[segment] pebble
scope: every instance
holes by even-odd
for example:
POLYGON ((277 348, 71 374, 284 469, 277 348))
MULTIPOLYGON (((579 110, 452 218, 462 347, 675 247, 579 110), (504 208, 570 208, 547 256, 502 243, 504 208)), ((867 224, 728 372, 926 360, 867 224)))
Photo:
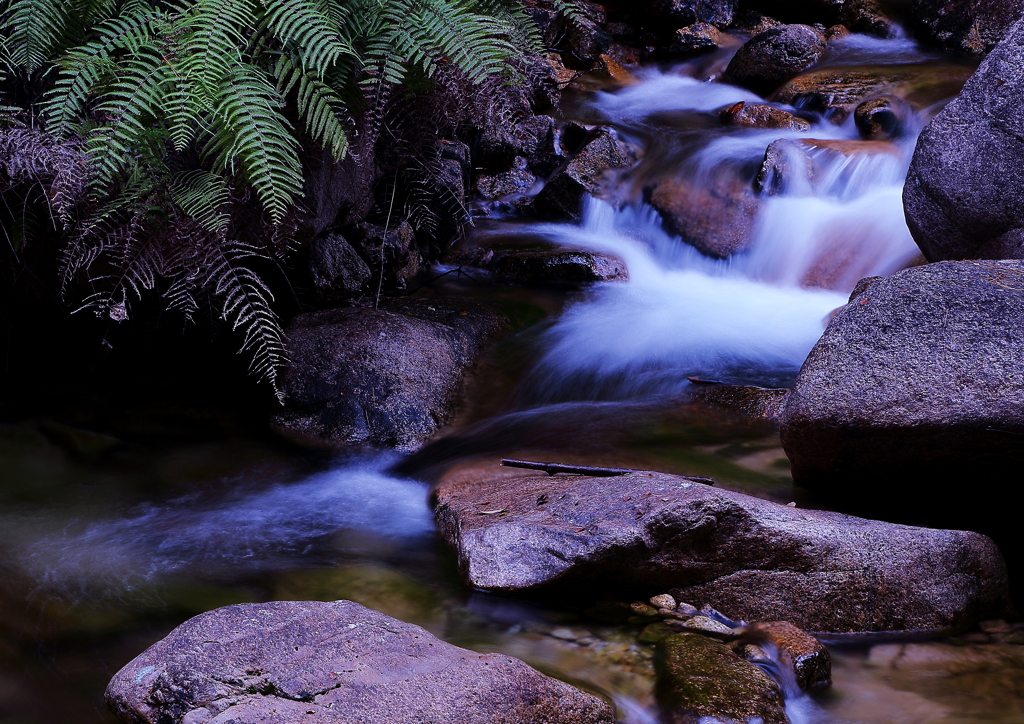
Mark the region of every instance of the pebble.
POLYGON ((677 607, 677 603, 671 595, 667 594, 662 594, 651 597, 649 600, 650 604, 658 608, 663 608, 673 610, 677 607))

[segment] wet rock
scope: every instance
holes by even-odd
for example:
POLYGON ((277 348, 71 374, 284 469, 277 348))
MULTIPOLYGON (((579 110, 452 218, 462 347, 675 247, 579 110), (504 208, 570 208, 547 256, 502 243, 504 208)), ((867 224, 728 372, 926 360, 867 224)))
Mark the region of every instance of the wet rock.
POLYGON ((899 490, 925 489, 959 473, 975 478, 994 468, 1008 469, 1024 463, 1024 373, 1019 362, 1019 351, 1024 345, 1024 328, 1017 321, 1024 312, 1024 262, 993 262, 944 262, 911 268, 874 282, 835 316, 801 368, 782 416, 782 442, 793 465, 794 480, 803 485, 831 489, 867 475, 874 480, 900 480, 899 490))
POLYGON ((852 32, 847 27, 841 24, 837 24, 827 28, 823 34, 827 42, 837 41, 849 36, 852 32))
POLYGON ((1001 557, 989 538, 972 533, 901 526, 821 511, 797 509, 660 473, 639 472, 610 478, 563 475, 474 480, 442 479, 433 492, 436 517, 444 538, 457 552, 461 573, 469 585, 483 590, 508 592, 597 583, 604 592, 637 588, 669 589, 673 598, 707 603, 749 621, 785 618, 803 629, 821 631, 870 631, 904 629, 943 629, 987 617, 1006 606, 1006 573, 1001 557), (541 494, 549 501, 544 507, 535 504, 541 494))
POLYGON ((860 134, 863 138, 871 140, 888 140, 899 137, 905 133, 908 123, 912 120, 914 111, 910 104, 898 96, 890 95, 885 95, 860 103, 854 113, 855 123, 860 134))
POLYGON ((612 42, 611 36, 601 28, 598 23, 582 15, 577 15, 567 21, 566 42, 570 53, 579 61, 592 61, 608 51, 612 42))
POLYGON ((906 65, 885 67, 840 67, 811 71, 798 76, 781 87, 771 96, 771 100, 824 114, 835 123, 842 123, 862 101, 886 94, 891 94, 906 98, 913 103, 928 105, 938 98, 956 95, 971 69, 961 66, 906 65))
POLYGON ((722 27, 728 26, 733 20, 733 16, 738 0, 654 0, 650 7, 653 13, 666 21, 672 22, 677 27, 691 25, 695 23, 707 23, 722 27))
POLYGON ((503 251, 495 253, 487 268, 501 278, 528 283, 553 283, 574 284, 623 279, 627 277, 626 267, 621 260, 611 256, 582 250, 553 249, 542 251, 503 251))
POLYGON ((769 145, 754 181, 754 187, 758 192, 770 196, 780 195, 785 193, 793 195, 810 192, 813 186, 814 174, 814 163, 803 145, 789 139, 778 139, 769 145))
POLYGON ((601 196, 604 191, 607 172, 628 167, 636 161, 637 151, 618 138, 614 131, 602 128, 591 134, 580 150, 561 168, 553 174, 536 198, 535 209, 543 216, 560 218, 579 219, 582 201, 585 194, 601 196))
POLYGON ((648 200, 661 216, 667 230, 680 236, 704 254, 723 259, 748 248, 760 204, 749 183, 738 176, 728 172, 714 175, 709 183, 695 184, 685 179, 671 179, 661 182, 650 192, 648 200))
POLYGON ((275 602, 226 606, 190 619, 116 673, 106 691, 107 703, 123 722, 155 724, 294 724, 345 724, 356 721, 426 721, 452 724, 542 720, 554 724, 611 724, 614 718, 607 702, 537 672, 519 660, 499 654, 478 654, 441 641, 423 629, 344 600, 331 602, 275 602))
POLYGON ((720 622, 706 616, 697 615, 679 622, 680 627, 694 633, 698 633, 715 637, 734 637, 734 630, 730 627, 720 622))
POLYGON ((474 185, 475 190, 484 198, 493 200, 512 195, 527 193, 537 181, 536 177, 527 170, 527 160, 522 157, 518 157, 509 171, 494 175, 482 175, 477 178, 474 185))
POLYGON ((657 646, 656 668, 658 673, 657 694, 666 724, 708 724, 760 721, 764 724, 788 724, 783 698, 778 686, 763 670, 739 657, 724 645, 700 635, 689 633, 680 633, 662 639, 657 646))
POLYGON ((818 61, 824 52, 826 45, 825 38, 818 30, 806 25, 786 25, 765 31, 753 37, 743 45, 730 62, 723 76, 723 81, 744 87, 762 95, 768 94, 818 61))
POLYGON ((764 388, 753 386, 722 384, 713 385, 695 385, 689 390, 690 400, 726 410, 744 418, 771 421, 775 421, 780 418, 789 390, 785 388, 764 388))
POLYGON ((509 127, 496 126, 488 129, 478 137, 473 147, 473 164, 487 172, 501 172, 514 168, 517 158, 525 158, 530 169, 537 174, 546 175, 562 160, 555 147, 555 123, 552 117, 544 115, 532 115, 521 118, 509 127))
POLYGON ((413 450, 450 418, 465 375, 489 339, 506 327, 505 318, 486 307, 463 299, 385 299, 378 309, 355 307, 300 314, 287 329, 286 342, 291 360, 283 379, 287 405, 271 419, 273 428, 287 438, 306 445, 329 448, 353 444, 413 450))
POLYGON ((846 0, 842 14, 842 23, 854 32, 867 34, 883 38, 895 37, 898 31, 898 27, 879 0, 846 0))
POLYGON ((904 205, 909 229, 928 260, 981 258, 990 259, 1024 258, 1024 190, 1008 180, 1017 178, 1024 159, 1024 108, 1019 101, 1024 90, 1024 21, 1018 22, 967 82, 959 96, 949 104, 927 125, 918 140, 904 189, 904 205))
POLYGON ((783 24, 774 18, 770 17, 751 9, 741 9, 735 14, 733 24, 730 29, 753 36, 770 29, 779 27, 783 24))
POLYGON ((749 103, 741 101, 728 107, 720 113, 720 117, 725 124, 743 127, 778 129, 801 131, 809 130, 811 125, 808 121, 798 117, 787 111, 765 104, 749 103))
POLYGON ((713 50, 718 48, 722 41, 722 33, 717 27, 709 23, 696 23, 676 30, 673 42, 669 46, 669 54, 678 56, 691 54, 713 50))
POLYGON ((989 0, 982 2, 967 0, 913 0, 910 9, 910 26, 919 35, 939 45, 945 50, 978 56, 987 53, 1002 39, 1012 25, 1021 17, 1024 7, 1022 0, 989 0))
POLYGON ((786 621, 756 623, 750 625, 745 634, 760 641, 763 646, 766 642, 777 649, 782 663, 793 671, 797 685, 802 689, 815 691, 827 688, 832 685, 831 672, 831 658, 827 649, 819 640, 786 621))
POLYGON ((372 275, 370 269, 356 251, 341 234, 334 233, 317 238, 310 247, 310 273, 317 295, 324 300, 331 300, 358 295, 370 280, 372 275))

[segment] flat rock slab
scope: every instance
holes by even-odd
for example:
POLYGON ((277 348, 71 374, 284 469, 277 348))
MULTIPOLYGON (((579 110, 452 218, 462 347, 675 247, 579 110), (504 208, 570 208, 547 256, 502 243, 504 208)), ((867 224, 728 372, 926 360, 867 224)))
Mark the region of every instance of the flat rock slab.
POLYGON ((509 326, 507 319, 494 310, 473 301, 454 298, 385 299, 378 309, 363 307, 340 308, 298 315, 287 330, 287 345, 291 360, 283 378, 287 405, 272 418, 272 428, 289 439, 313 447, 369 446, 413 450, 451 418, 467 372, 491 339, 509 326))
POLYGON ((350 601, 320 602, 305 601, 234 605, 210 611, 187 621, 120 670, 107 687, 106 701, 121 720, 133 724, 380 724, 387 721, 397 724, 613 724, 611 707, 599 698, 541 674, 517 659, 498 654, 478 654, 441 641, 419 627, 396 620, 350 601))
POLYGON ((443 536, 457 551, 461 573, 471 586, 495 592, 527 591, 557 584, 588 582, 611 592, 617 589, 670 590, 676 600, 708 605, 748 621, 785 619, 806 630, 835 632, 947 629, 996 615, 1007 608, 1006 568, 994 543, 980 534, 896 525, 829 512, 798 509, 705 485, 684 477, 651 472, 638 472, 616 477, 562 475, 488 479, 444 479, 434 488, 435 513, 443 536))

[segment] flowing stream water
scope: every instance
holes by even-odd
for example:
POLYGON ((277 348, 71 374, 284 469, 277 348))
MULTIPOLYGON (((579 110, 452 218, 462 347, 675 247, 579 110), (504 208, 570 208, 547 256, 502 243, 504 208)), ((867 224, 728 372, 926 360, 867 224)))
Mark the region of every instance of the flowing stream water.
MULTIPOLYGON (((404 461, 388 456, 343 460, 306 459, 265 439, 134 447, 102 463, 74 455, 37 423, 0 428, 1 572, 0 722, 113 721, 102 705, 102 688, 117 669, 188 616, 238 601, 351 598, 470 648, 513 654, 551 674, 601 693, 615 702, 621 723, 654 723, 652 647, 637 640, 637 631, 586 617, 587 600, 561 607, 467 591, 434 531, 424 478, 465 457, 496 455, 513 450, 552 449, 592 464, 622 463, 715 478, 721 486, 783 501, 798 500, 773 428, 713 417, 685 406, 690 377, 778 386, 788 385, 827 322, 861 277, 888 274, 915 262, 918 252, 902 218, 901 188, 917 133, 966 76, 963 67, 925 53, 905 37, 884 41, 856 35, 834 44, 822 67, 912 68, 914 79, 896 87, 917 109, 896 140, 862 142, 851 118, 839 124, 805 109, 788 108, 811 122, 805 131, 725 127, 715 117, 724 106, 762 100, 744 90, 704 79, 722 72, 728 50, 679 66, 643 69, 629 85, 574 94, 567 115, 579 123, 609 125, 644 153, 603 198, 587 200, 580 224, 488 222, 470 242, 537 239, 619 257, 628 268, 628 280, 597 284, 570 298, 554 321, 522 334, 515 343, 534 350, 526 361, 491 360, 517 383, 516 394, 464 417, 455 435, 404 461), (801 145, 814 173, 780 179, 775 195, 761 196, 742 251, 723 259, 709 257, 669 232, 643 192, 654 183, 672 181, 700 190, 734 177, 750 181, 770 145, 781 138, 801 145)), ((1024 669, 966 667, 953 674, 926 664, 897 666, 875 642, 846 641, 835 644, 835 688, 817 699, 802 695, 781 667, 769 667, 785 689, 792 724, 1020 721, 1024 713, 1024 669)), ((506 294, 493 288, 452 285, 434 293, 506 294)), ((551 292, 521 292, 549 307, 551 292)))

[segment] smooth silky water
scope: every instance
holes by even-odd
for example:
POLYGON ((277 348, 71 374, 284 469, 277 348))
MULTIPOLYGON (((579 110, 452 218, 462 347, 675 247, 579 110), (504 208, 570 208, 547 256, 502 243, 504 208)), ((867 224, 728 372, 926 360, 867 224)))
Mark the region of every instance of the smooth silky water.
MULTIPOLYGON (((581 224, 489 224, 473 240, 486 243, 489 236, 551 242, 617 255, 628 267, 629 280, 595 285, 565 300, 523 291, 536 308, 562 311, 501 345, 484 364, 453 433, 406 460, 386 454, 336 460, 298 452, 257 434, 197 443, 116 441, 104 452, 46 420, 0 426, 0 575, 0 723, 113 722, 102 702, 102 690, 114 671, 188 617, 233 602, 348 598, 420 626, 460 646, 515 655, 548 673, 605 695, 616 704, 620 722, 645 724, 658 721, 653 700, 653 647, 637 641, 638 629, 605 623, 585 613, 594 601, 567 601, 561 606, 469 592, 458 580, 453 558, 436 537, 427 503, 429 481, 454 464, 492 471, 496 459, 512 452, 554 455, 567 462, 629 466, 714 477, 720 486, 780 501, 806 503, 791 481, 775 428, 733 419, 687 403, 688 376, 765 385, 788 385, 828 319, 861 277, 888 274, 915 262, 917 251, 903 221, 900 193, 916 132, 957 88, 933 80, 902 89, 923 109, 906 137, 846 153, 842 144, 858 138, 851 120, 838 126, 819 118, 806 133, 721 128, 710 114, 734 102, 759 100, 747 91, 700 80, 723 69, 727 51, 675 67, 641 71, 635 84, 570 98, 570 116, 581 122, 609 124, 646 151, 639 164, 621 177, 608 199, 587 201, 581 224), (810 150, 816 166, 815 185, 793 184, 762 204, 748 250, 727 260, 710 259, 664 231, 655 212, 643 202, 642 187, 674 176, 703 184, 720 172, 751 174, 771 141, 784 137, 826 140, 810 150)), ((833 641, 835 687, 816 699, 804 695, 778 670, 792 723, 1020 722, 1024 717, 1024 660, 972 653, 953 667, 938 668, 924 656, 894 655, 891 642, 833 641)), ((930 69, 930 78, 963 77, 963 69, 923 53, 905 37, 887 41, 854 36, 834 45, 823 65, 889 66, 906 64, 930 69)), ((501 287, 450 282, 423 292, 508 296, 501 287)))

